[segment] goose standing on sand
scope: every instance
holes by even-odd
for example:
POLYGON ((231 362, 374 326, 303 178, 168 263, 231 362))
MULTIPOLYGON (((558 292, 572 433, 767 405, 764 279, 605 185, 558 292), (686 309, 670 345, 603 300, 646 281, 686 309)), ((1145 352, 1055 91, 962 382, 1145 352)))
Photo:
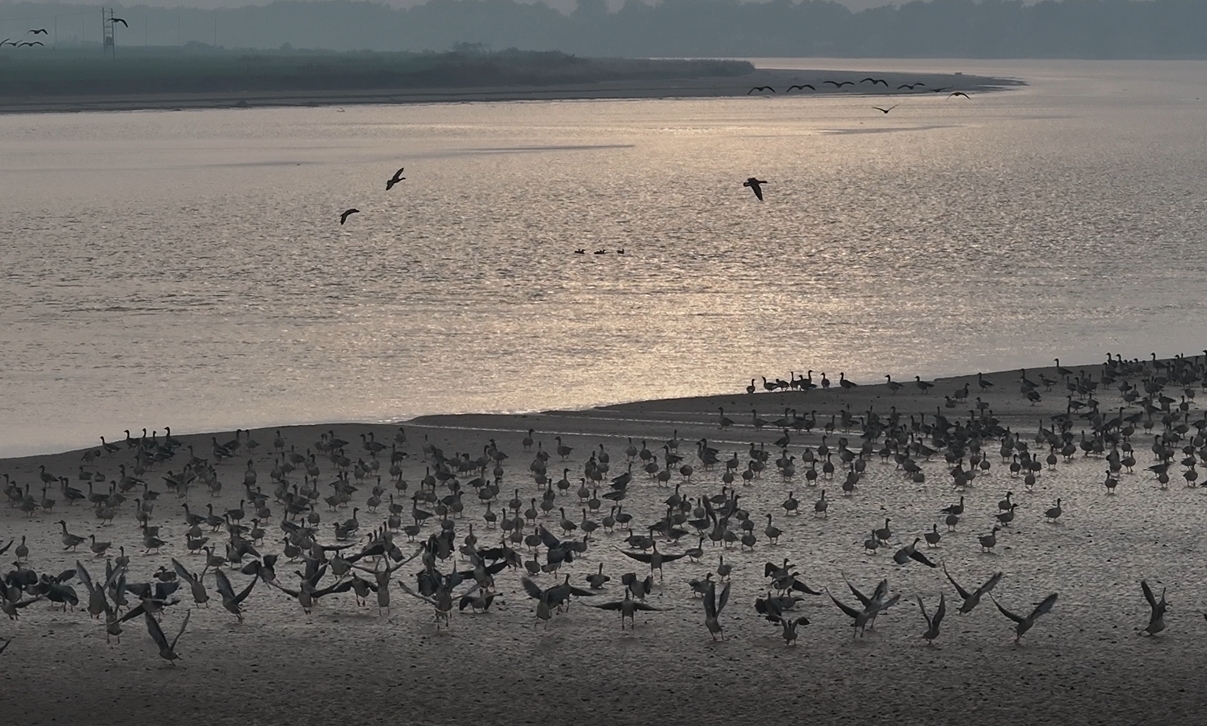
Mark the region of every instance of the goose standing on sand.
POLYGON ((1062 500, 1058 498, 1055 506, 1046 510, 1045 515, 1049 523, 1055 523, 1062 514, 1063 510, 1061 506, 1062 500))
POLYGON ((1015 643, 1019 644, 1023 635, 1033 626, 1036 619, 1043 614, 1050 612, 1057 599, 1057 593, 1052 593, 1042 601, 1025 617, 1016 614, 1006 609, 995 599, 991 598, 1001 613, 1016 623, 1016 634, 1015 643))
POLYGON ((769 183, 764 180, 760 180, 756 177, 751 176, 743 184, 744 187, 749 187, 753 192, 759 201, 763 201, 764 197, 762 192, 761 185, 769 183))
POLYGON ((978 540, 983 552, 991 553, 997 542, 996 533, 1001 530, 999 526, 994 526, 989 534, 978 536, 978 540))
POLYGON ((1153 636, 1167 628, 1164 621, 1164 616, 1169 606, 1165 598, 1165 589, 1163 588, 1159 601, 1154 595, 1146 580, 1142 580, 1141 585, 1144 596, 1151 609, 1150 619, 1147 625, 1141 632, 1153 636))

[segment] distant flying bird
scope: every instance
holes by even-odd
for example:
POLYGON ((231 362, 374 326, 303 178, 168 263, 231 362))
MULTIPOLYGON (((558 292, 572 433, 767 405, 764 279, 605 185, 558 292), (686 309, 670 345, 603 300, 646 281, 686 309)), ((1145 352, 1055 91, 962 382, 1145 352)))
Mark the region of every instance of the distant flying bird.
POLYGON ((917 82, 913 84, 903 84, 899 86, 897 90, 906 89, 913 90, 919 86, 925 86, 926 84, 922 82, 917 82))
POLYGON ((951 88, 949 87, 940 87, 942 88, 930 89, 935 93, 941 93, 946 92, 951 90, 951 88))
POLYGON ((800 84, 798 85, 793 85, 788 87, 786 93, 790 92, 795 89, 803 90, 807 88, 816 92, 816 88, 810 84, 800 84))
POLYGON ((748 92, 749 96, 755 92, 769 91, 774 94, 776 92, 774 88, 770 86, 758 86, 751 88, 748 92))
POLYGON ((154 618, 150 612, 145 612, 144 617, 149 633, 159 648, 159 655, 173 665, 175 660, 179 658, 175 650, 177 643, 187 627, 191 614, 191 608, 186 614, 179 631, 169 644, 159 624, 154 618))
POLYGON ((32 29, 27 32, 29 33, 46 35, 48 31, 43 28, 39 29, 32 29))
POLYGON ((16 47, 41 46, 45 45, 40 41, 34 41, 30 42, 26 41, 28 42, 24 42, 16 44, 16 47))
POLYGON ((822 83, 833 85, 836 89, 840 89, 844 86, 849 85, 855 85, 854 82, 847 81, 839 82, 831 80, 826 80, 822 83))
POLYGON ((340 218, 340 224, 343 225, 348 217, 353 214, 359 213, 360 210, 354 208, 350 208, 341 213, 340 218))
POLYGON ((958 97, 970 98, 966 93, 958 91, 952 93, 948 96, 949 100, 950 98, 960 96, 958 97))
POLYGON ((883 79, 877 79, 870 77, 866 77, 859 82, 861 83, 871 81, 873 85, 882 84, 887 88, 888 86, 887 82, 883 79))
POLYGON ((1148 624, 1141 632, 1151 635, 1155 635, 1165 629, 1164 615, 1169 606, 1165 598, 1165 589, 1163 589, 1159 601, 1154 595, 1150 587, 1146 581, 1142 579, 1141 583, 1143 594, 1151 609, 1150 620, 1148 624))
POLYGON ((760 180, 755 177, 749 177, 743 184, 743 186, 751 188, 757 198, 761 201, 763 201, 763 194, 760 186, 769 182, 764 180, 760 180))
POLYGON ((885 114, 888 114, 892 110, 899 106, 899 103, 887 108, 877 107, 872 107, 876 110, 880 111, 885 114))
POLYGON ((388 180, 387 179, 386 188, 387 191, 391 190, 394 185, 401 181, 406 179, 402 175, 404 168, 400 168, 393 176, 393 177, 388 180))
POLYGON ((3 47, 6 43, 11 45, 16 46, 16 42, 12 41, 8 38, 7 38, 2 41, 0 41, 0 47, 3 47))
POLYGON ((128 23, 122 18, 115 17, 110 19, 113 24, 119 23, 128 28, 128 23))

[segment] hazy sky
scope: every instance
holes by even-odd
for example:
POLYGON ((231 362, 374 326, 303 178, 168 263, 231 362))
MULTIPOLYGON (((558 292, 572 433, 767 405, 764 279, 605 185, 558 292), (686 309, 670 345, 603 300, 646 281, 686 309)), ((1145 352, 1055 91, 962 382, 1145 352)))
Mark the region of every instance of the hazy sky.
MULTIPOLYGON (((217 7, 234 7, 266 4, 273 0, 128 0, 118 3, 107 0, 62 0, 63 4, 100 5, 120 4, 126 7, 141 5, 156 7, 175 7, 179 6, 204 8, 217 7)), ((857 10, 889 4, 900 4, 908 0, 834 0, 855 10, 857 10)), ((574 8, 574 0, 518 0, 522 2, 542 2, 566 10, 574 8)), ((426 0, 380 0, 386 4, 397 6, 407 6, 420 4, 426 0)), ((609 0, 609 4, 614 7, 622 4, 625 0, 609 0)), ((4 13, 4 3, 0 3, 0 13, 4 13)), ((34 2, 48 2, 52 0, 30 0, 34 2)), ((1037 0, 1024 0, 1028 5, 1037 0)))

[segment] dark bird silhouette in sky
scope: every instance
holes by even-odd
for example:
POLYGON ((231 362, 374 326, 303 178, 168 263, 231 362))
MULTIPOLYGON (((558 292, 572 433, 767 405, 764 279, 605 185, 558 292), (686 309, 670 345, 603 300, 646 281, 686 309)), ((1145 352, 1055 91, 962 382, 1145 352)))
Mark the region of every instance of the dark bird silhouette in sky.
POLYGON ((911 84, 903 84, 899 86, 897 90, 906 89, 913 90, 919 86, 925 86, 926 84, 922 82, 918 82, 911 84))
POLYGON ((880 111, 885 114, 888 114, 892 110, 899 106, 899 104, 894 105, 887 108, 877 107, 872 107, 876 110, 880 111))
POLYGON ((748 91, 748 95, 750 95, 757 91, 758 92, 768 91, 774 94, 776 92, 774 88, 770 86, 757 86, 752 88, 748 91))
POLYGON ((795 89, 803 90, 807 88, 816 92, 816 88, 810 84, 799 84, 787 87, 786 93, 788 93, 795 89))
POLYGON ((124 26, 128 28, 128 23, 123 18, 115 17, 110 19, 113 24, 121 23, 124 26))
POLYGON ((406 179, 402 175, 404 168, 400 168, 388 181, 387 179, 386 188, 387 191, 391 190, 394 185, 401 181, 406 179))
POLYGON ((13 40, 12 42, 10 38, 3 39, 5 40, 0 41, 0 47, 3 47, 6 43, 14 46, 18 45, 13 40))
POLYGON ((826 80, 822 83, 833 85, 836 89, 840 89, 844 86, 849 85, 854 86, 854 82, 849 81, 845 81, 839 82, 831 80, 826 80))
POLYGON ((948 99, 955 97, 959 97, 970 98, 966 93, 958 91, 951 93, 948 97, 948 99))
POLYGON ((49 32, 43 28, 37 29, 32 29, 28 31, 28 33, 45 35, 49 32))
POLYGON ((749 187, 760 201, 763 201, 763 194, 760 186, 769 182, 757 179, 757 177, 749 177, 743 184, 744 187, 749 187))
POLYGON ((360 210, 354 208, 350 208, 341 213, 340 218, 340 224, 344 225, 348 217, 353 214, 359 213, 360 210))
POLYGON ((19 43, 15 46, 18 47, 41 46, 45 45, 40 41, 33 41, 31 42, 27 41, 25 42, 19 43))
POLYGON ((882 84, 887 88, 888 84, 886 80, 882 79, 878 79, 870 77, 866 77, 859 82, 861 83, 870 81, 873 85, 882 84))

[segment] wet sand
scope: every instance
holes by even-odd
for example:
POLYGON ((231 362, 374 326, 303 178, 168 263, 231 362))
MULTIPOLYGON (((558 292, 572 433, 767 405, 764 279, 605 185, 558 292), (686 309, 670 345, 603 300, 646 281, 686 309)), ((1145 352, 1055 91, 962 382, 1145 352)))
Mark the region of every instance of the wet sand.
POLYGON ((383 89, 356 91, 283 91, 76 96, 25 96, 1 97, 0 114, 21 113, 153 110, 165 111, 219 108, 344 106, 363 104, 464 103, 474 102, 666 98, 697 98, 747 96, 753 86, 773 86, 777 93, 759 92, 764 96, 783 97, 791 84, 812 84, 817 90, 792 90, 792 96, 837 95, 905 95, 934 96, 933 88, 979 93, 1022 85, 1018 80, 948 74, 891 72, 870 74, 889 84, 858 83, 869 74, 862 72, 759 69, 749 75, 735 76, 605 82, 590 84, 516 87, 383 89), (840 90, 824 83, 827 79, 856 82, 854 86, 845 86, 840 90), (913 91, 898 88, 901 84, 925 83, 913 91))
MULTIPOLYGON (((704 723, 1078 724, 1195 723, 1207 702, 1198 671, 1207 656, 1207 624, 1200 613, 1207 591, 1201 512, 1207 492, 1185 486, 1179 472, 1163 491, 1149 472, 1151 436, 1136 430, 1136 474, 1122 474, 1116 495, 1104 493, 1105 459, 1081 454, 1044 472, 1030 493, 988 446, 992 468, 964 491, 966 512, 956 532, 945 532, 940 509, 959 500, 941 455, 922 464, 927 480, 915 484, 875 456, 852 497, 841 496, 842 474, 808 487, 798 458, 805 445, 816 448, 832 414, 891 411, 965 418, 979 395, 995 416, 1030 443, 1039 423, 1067 407, 1060 384, 1035 405, 1021 395, 1017 371, 986 374, 995 386, 982 394, 972 378, 938 380, 929 394, 908 383, 894 394, 884 384, 841 389, 732 395, 636 403, 582 411, 428 417, 406 423, 405 498, 425 474, 423 441, 476 458, 490 438, 508 455, 497 512, 517 489, 525 502, 539 494, 520 443, 528 428, 551 454, 559 434, 573 450, 563 464, 554 453, 547 466, 554 482, 566 467, 574 486, 557 500, 574 522, 583 517, 576 492, 585 460, 602 445, 611 457, 609 477, 624 471, 628 438, 661 455, 672 437, 695 470, 688 484, 677 473, 661 487, 638 468, 623 507, 642 525, 658 520, 675 483, 688 498, 720 492, 724 466, 701 472, 693 442, 701 438, 745 463, 752 443, 770 448, 782 431, 752 427, 752 408, 769 421, 787 409, 816 412, 819 428, 810 434, 789 433, 798 473, 787 481, 772 466, 749 485, 736 484, 760 540, 752 552, 705 543, 702 562, 670 562, 648 601, 667 612, 640 613, 635 631, 620 631, 616 615, 576 602, 544 628, 534 628, 534 603, 520 589, 520 572, 497 575, 499 597, 488 615, 455 614, 448 632, 435 630, 431 608, 394 587, 390 616, 356 606, 350 592, 322 600, 309 617, 286 595, 261 583, 251 592, 243 625, 216 603, 194 610, 175 668, 160 659, 140 620, 128 622, 120 644, 106 645, 103 628, 81 608, 63 614, 40 602, 23 610, 20 621, 0 621, 0 637, 13 639, 0 658, 0 710, 6 723, 315 723, 704 723), (777 627, 757 617, 751 602, 765 590, 763 563, 791 558, 806 582, 852 603, 842 575, 869 592, 882 576, 902 598, 863 639, 853 639, 849 620, 824 596, 807 596, 796 610, 810 619, 796 647, 784 647, 777 627), (943 535, 940 547, 923 550, 971 588, 999 569, 1006 575, 993 594, 1008 608, 1024 612, 1052 591, 1059 602, 1016 647, 1011 623, 987 600, 968 616, 957 615, 958 597, 939 569, 894 565, 891 552, 937 524, 943 535), (734 567, 723 642, 711 641, 687 582, 714 570, 721 553, 734 567), (1141 578, 1169 590, 1169 630, 1154 639, 1137 635, 1149 615, 1138 584, 1141 578), (987 532, 1007 489, 1021 505, 992 555, 980 552, 976 537, 987 532), (936 646, 925 645, 916 594, 932 609, 943 591, 949 612, 936 646), (861 542, 891 517, 892 544, 866 556, 861 542), (969 381, 968 404, 944 409, 944 399, 969 381), (761 534, 768 512, 784 533, 774 546, 761 534), (1046 524, 1043 513, 1061 496, 1065 512, 1057 524, 1046 524), (793 491, 803 512, 790 518, 779 505, 793 491), (831 502, 826 520, 812 515, 822 488, 831 502), (718 429, 720 405, 736 425, 718 429)), ((189 457, 183 452, 143 476, 160 493, 151 520, 169 543, 159 555, 144 555, 130 497, 111 525, 101 525, 87 506, 67 506, 54 488, 55 508, 29 517, 14 507, 0 506, 0 543, 27 536, 30 568, 55 573, 81 560, 95 575, 105 567, 85 546, 64 553, 57 520, 65 518, 69 531, 126 546, 133 582, 178 558, 196 572, 202 564, 185 550, 181 501, 166 492, 160 477, 189 457)), ((619 553, 625 534, 597 532, 586 555, 561 569, 578 585, 601 564, 613 580, 597 600, 620 599, 619 574, 644 568, 619 553)), ((0 461, 0 471, 40 495, 39 465, 85 489, 77 474, 84 451, 0 461)), ((304 452, 328 430, 351 442, 350 457, 371 460, 359 445, 362 432, 391 443, 399 427, 343 424, 281 429, 287 443, 304 452)), ((216 464, 223 487, 219 497, 194 487, 187 500, 194 511, 238 507, 248 454, 216 464)), ((256 430, 254 462, 261 488, 270 493, 274 431, 256 430)), ((457 542, 472 524, 483 545, 497 544, 501 531, 486 528, 477 499, 468 496, 457 542)), ((134 457, 119 440, 120 450, 86 467, 111 479, 134 457)), ((387 512, 365 512, 372 476, 354 496, 363 535, 383 521, 387 512)), ((261 552, 280 551, 279 503, 269 501, 274 513, 261 552)), ((182 601, 163 616, 170 638, 192 601, 182 590, 182 601)), ((331 524, 352 515, 320 508, 322 541, 332 543, 331 524)), ((1112 416, 1121 403, 1117 389, 1098 392, 1101 410, 1112 416)), ((210 435, 178 436, 208 458, 210 435)), ((324 494, 336 470, 319 456, 324 494)), ((697 544, 691 536, 659 548, 672 553, 697 544)), ((393 494, 388 455, 382 459, 383 486, 393 494)), ((1052 369, 1027 371, 1028 378, 1059 378, 1052 369)), ((831 448, 844 435, 857 447, 858 433, 828 435, 831 448)), ((301 564, 276 567, 284 582, 301 564)), ((413 582, 414 562, 395 575, 413 582)), ((545 525, 560 534, 557 509, 545 525)), ((535 578, 545 588, 558 580, 545 573, 535 578)), ((1101 375, 1098 364, 1072 367, 1101 375)), ((236 589, 250 578, 233 572, 236 589)))

